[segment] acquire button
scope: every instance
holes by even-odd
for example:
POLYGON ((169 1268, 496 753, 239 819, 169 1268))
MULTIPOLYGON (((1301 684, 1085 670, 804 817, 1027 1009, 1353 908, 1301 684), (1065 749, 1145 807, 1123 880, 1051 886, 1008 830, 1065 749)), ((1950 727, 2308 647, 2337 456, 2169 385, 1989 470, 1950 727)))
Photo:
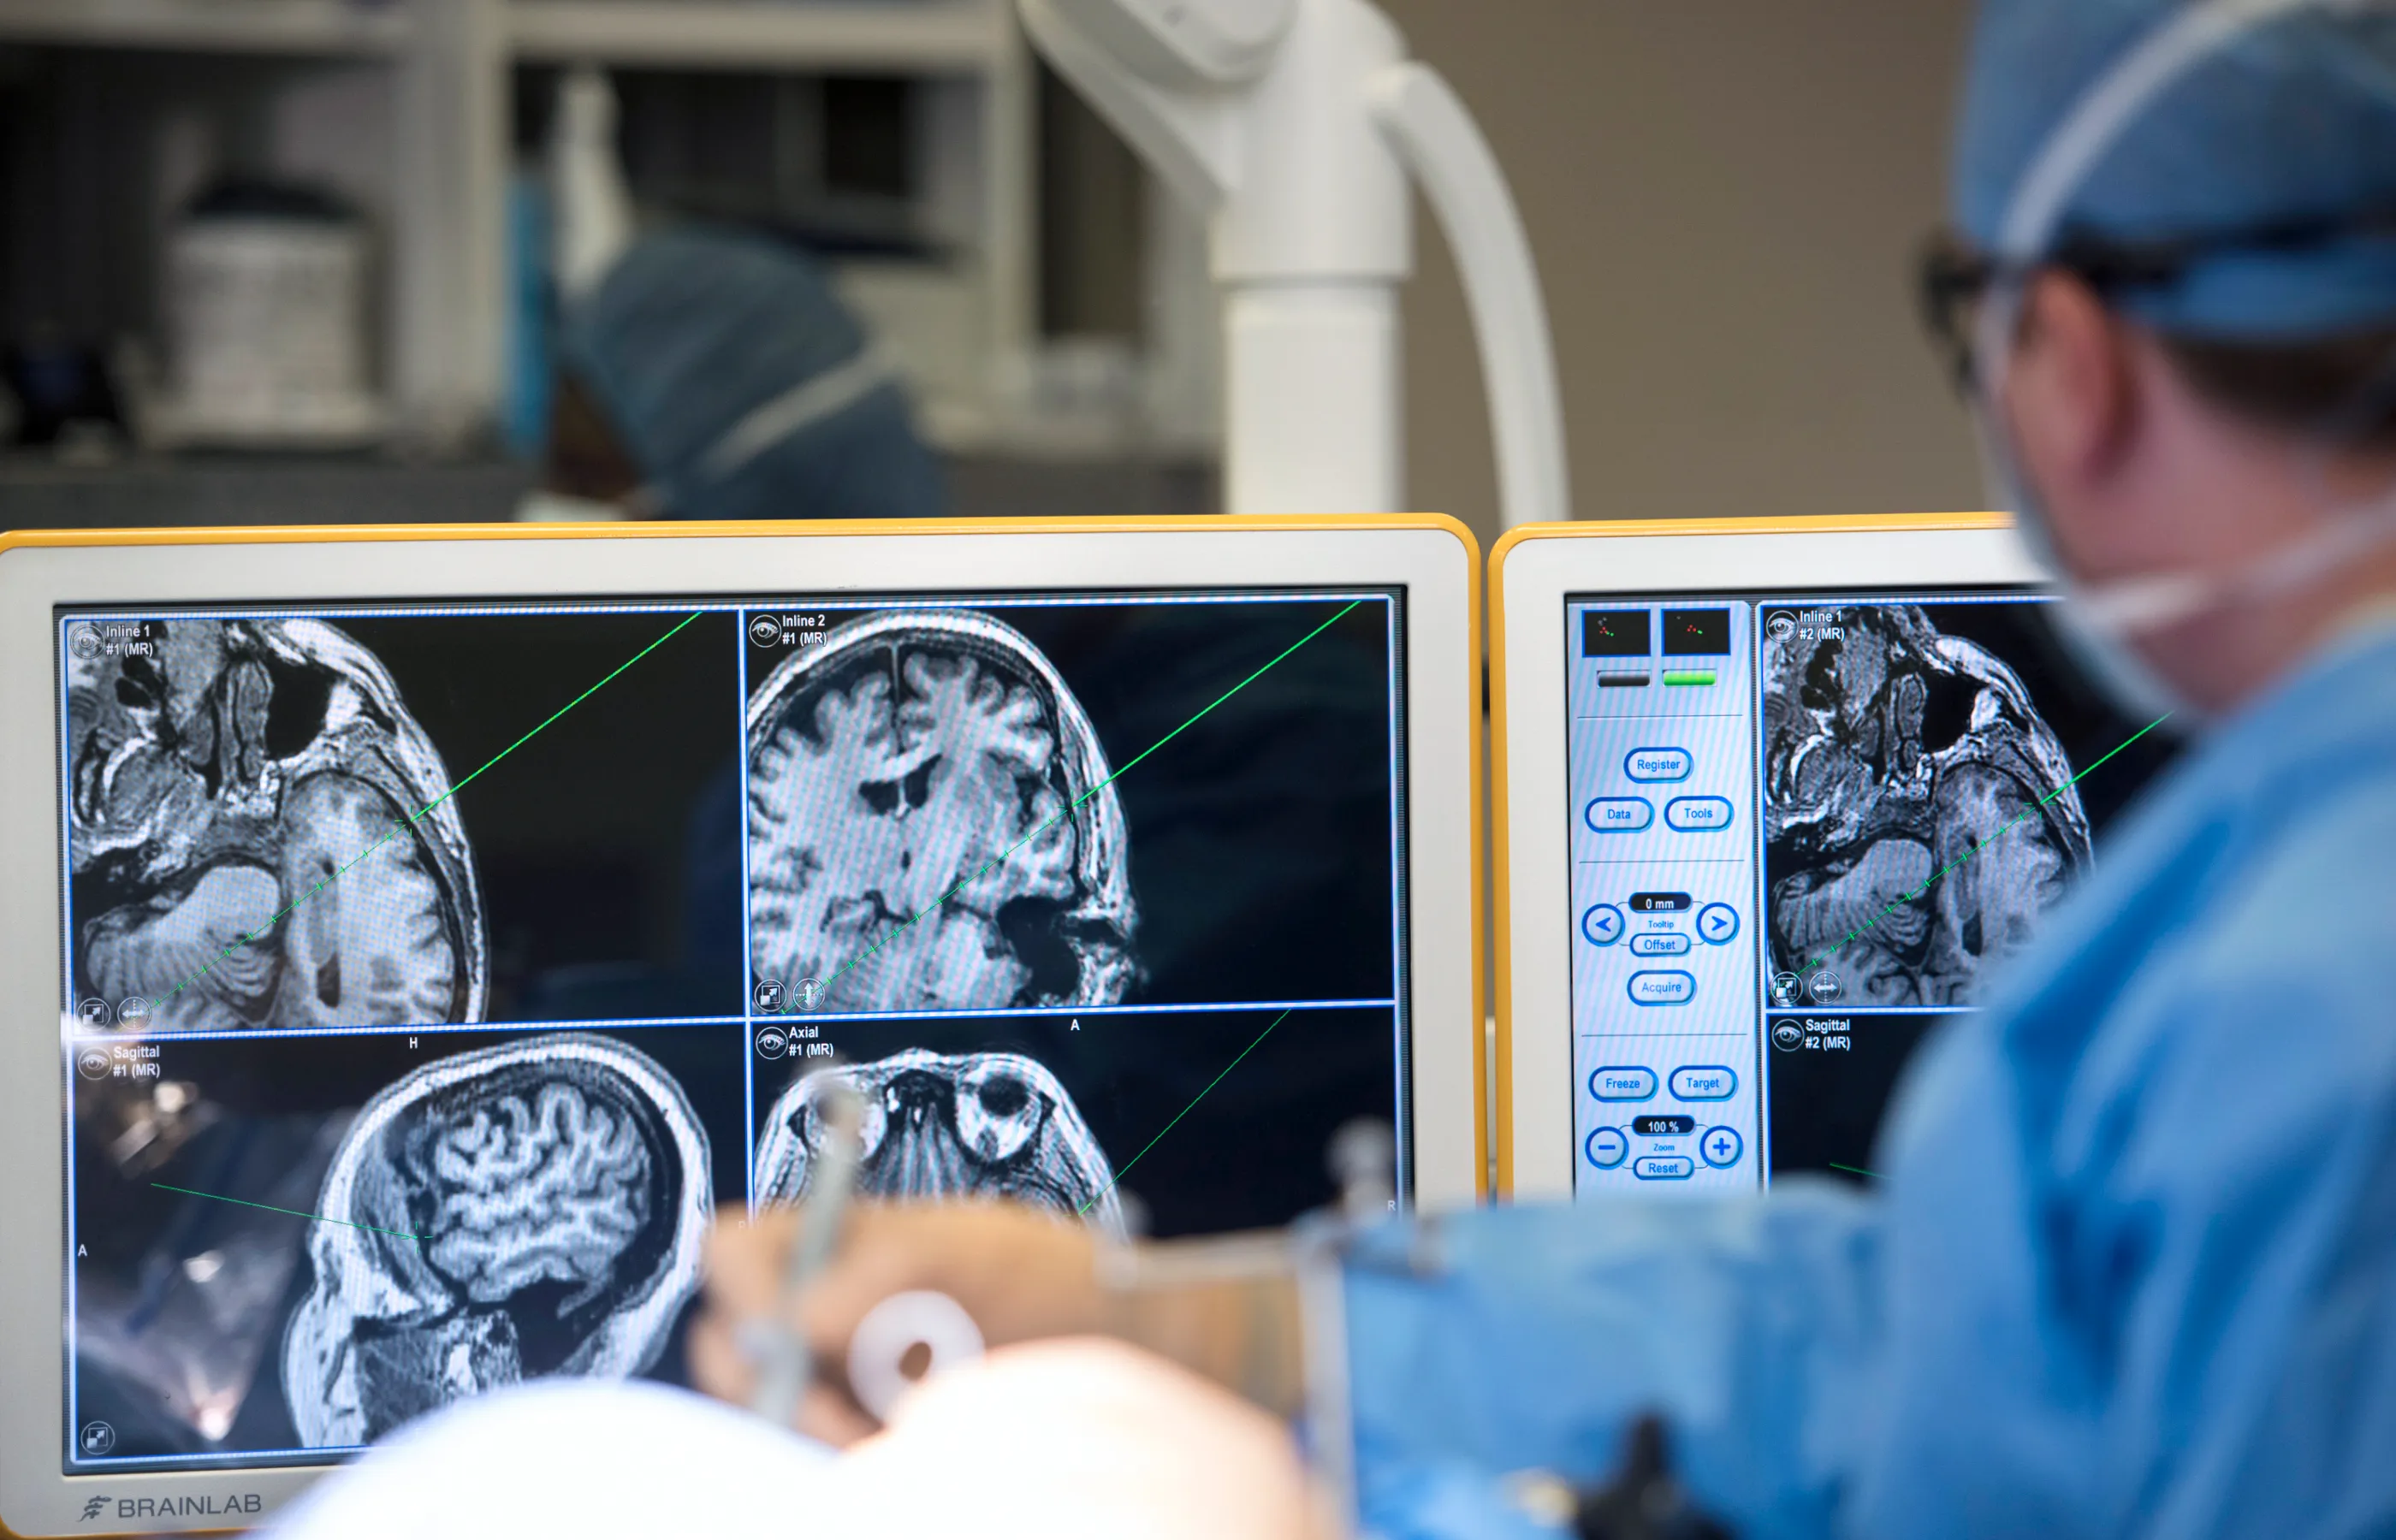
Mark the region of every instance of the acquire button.
POLYGON ((1592 1095, 1599 1101, 1638 1101, 1652 1098, 1657 1087, 1657 1076, 1651 1069, 1641 1067, 1602 1067, 1592 1073, 1590 1083, 1592 1095))
POLYGON ((1681 1156, 1651 1156, 1642 1158, 1631 1163, 1634 1175, 1642 1179, 1686 1179, 1693 1174, 1694 1163, 1689 1158, 1681 1156))
POLYGON ((1632 937, 1630 946, 1631 953, 1642 956, 1665 956, 1684 954, 1691 949, 1689 937, 1683 934, 1667 933, 1644 933, 1632 937))
POLYGON ((1672 1070, 1669 1082, 1671 1094, 1678 1099, 1695 1101, 1721 1100, 1729 1098, 1736 1092, 1737 1079, 1735 1071, 1724 1066, 1688 1066, 1672 1070))
POLYGON ((1665 810, 1666 821, 1671 829, 1684 831, 1710 831, 1729 828, 1733 815, 1732 805, 1727 799, 1714 796, 1677 797, 1668 803, 1665 810))
POLYGON ((1692 755, 1684 749, 1661 747, 1633 749, 1625 758, 1625 773, 1633 782, 1671 782, 1687 779, 1693 766, 1692 755))
POLYGON ((1644 1006, 1683 1005, 1690 1002, 1694 995, 1695 980, 1692 974, 1678 970, 1657 970, 1633 973, 1628 982, 1629 998, 1635 1003, 1644 1006))
POLYGON ((1637 831, 1648 828, 1654 820, 1654 807, 1646 799, 1635 797, 1595 798, 1585 807, 1584 819, 1591 830, 1603 833, 1637 831))

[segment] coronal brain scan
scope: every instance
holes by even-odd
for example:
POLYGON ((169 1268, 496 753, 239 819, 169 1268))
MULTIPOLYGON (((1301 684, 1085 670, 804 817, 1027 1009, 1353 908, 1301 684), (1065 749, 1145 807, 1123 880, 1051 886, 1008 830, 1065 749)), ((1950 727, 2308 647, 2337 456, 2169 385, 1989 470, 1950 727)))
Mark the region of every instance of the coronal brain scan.
POLYGON ((70 638, 67 701, 69 836, 77 995, 143 1002, 151 1031, 481 1020, 488 954, 475 870, 443 763, 379 661, 339 630, 316 619, 168 619, 147 622, 140 646, 101 651, 87 626, 70 638))
POLYGON ((1833 949, 1848 1000, 1858 1005, 1957 1005, 1974 1001, 1984 972, 2020 945, 2090 859, 2091 832, 2061 741, 2038 712, 2019 674, 1983 645, 1939 631, 1929 607, 1890 604, 1844 609, 1840 626, 1774 632, 1763 644, 1764 811, 1773 966, 1801 971, 1833 949))
POLYGON ((840 1012, 1106 1003, 1121 1000, 1137 975, 1125 823, 1098 739, 1080 704, 1047 658, 1018 631, 986 615, 964 611, 882 611, 844 623, 783 662, 752 693, 748 717, 752 973, 798 994, 811 979, 819 992, 804 1005, 840 1012))
POLYGON ((797 1081, 777 1100, 759 1131, 752 1188, 760 1203, 794 1203, 804 1199, 826 1131, 825 1102, 836 1086, 852 1090, 862 1102, 858 1190, 885 1199, 935 1200, 965 1197, 1003 1199, 1070 1214, 1119 1235, 1125 1224, 1110 1162, 1060 1082, 1043 1065, 1020 1054, 992 1053, 946 1055, 913 1048, 870 1064, 819 1070, 797 1081))
POLYGON ((385 1090, 363 1109, 334 1155, 306 1241, 313 1282, 285 1330, 282 1375, 294 1424, 307 1448, 364 1444, 413 1417, 473 1394, 542 1376, 626 1377, 655 1361, 699 1281, 699 1246, 712 1211, 706 1135, 681 1088, 649 1057, 610 1038, 564 1033, 437 1059, 385 1090))

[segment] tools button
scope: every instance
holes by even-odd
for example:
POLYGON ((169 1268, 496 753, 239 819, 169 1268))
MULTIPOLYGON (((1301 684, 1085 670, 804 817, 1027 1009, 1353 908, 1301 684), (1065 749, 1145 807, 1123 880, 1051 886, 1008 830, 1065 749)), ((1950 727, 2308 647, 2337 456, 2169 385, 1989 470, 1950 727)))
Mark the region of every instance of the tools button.
POLYGON ((1716 795, 1674 798, 1666 804, 1665 815, 1668 827, 1679 831, 1716 831, 1729 828, 1733 818, 1732 803, 1726 799, 1716 795))

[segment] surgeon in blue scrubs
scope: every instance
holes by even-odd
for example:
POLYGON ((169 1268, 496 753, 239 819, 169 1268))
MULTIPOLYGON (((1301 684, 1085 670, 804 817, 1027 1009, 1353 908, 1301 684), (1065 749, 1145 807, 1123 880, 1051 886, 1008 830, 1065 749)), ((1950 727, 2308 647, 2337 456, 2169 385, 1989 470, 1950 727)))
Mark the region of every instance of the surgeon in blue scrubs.
MULTIPOLYGON (((1333 1351, 1352 1420, 1362 1522, 1389 1537, 1554 1534, 1558 1510, 1524 1494, 1603 1480, 1639 1413, 1663 1415, 1688 1490, 1740 1535, 2396 1535, 2396 9, 2286 0, 1986 0, 1974 44, 1955 163, 1953 231, 1926 274, 1937 313, 2012 507, 2071 586, 2074 643, 2119 700, 2194 737, 1993 999, 1924 1053, 1900 1093, 1870 1196, 1790 1182, 1749 1201, 1505 1209, 1388 1227, 1350 1257, 1333 1351)), ((1285 1278, 1140 1292, 1093 1281, 1090 1241, 1072 1228, 989 1209, 866 1212, 797 1318, 829 1355, 872 1300, 907 1285, 948 1289, 998 1338, 1110 1331, 1179 1359, 1288 1412, 1306 1404, 1299 1334, 1332 1331, 1285 1278)), ((714 1312, 693 1340, 699 1380, 737 1398, 748 1384, 736 1326, 777 1304, 787 1219, 724 1232, 714 1253, 714 1312)), ((805 1414, 813 1430, 841 1440, 862 1426, 827 1392, 805 1414)))

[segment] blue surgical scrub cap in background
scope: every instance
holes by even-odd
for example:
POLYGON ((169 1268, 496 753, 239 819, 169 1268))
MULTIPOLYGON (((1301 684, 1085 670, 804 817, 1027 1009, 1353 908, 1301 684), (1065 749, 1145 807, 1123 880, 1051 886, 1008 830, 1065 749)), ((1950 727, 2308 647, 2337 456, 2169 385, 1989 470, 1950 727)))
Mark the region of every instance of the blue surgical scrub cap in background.
POLYGON ((592 292, 566 305, 560 340, 567 364, 603 406, 631 456, 672 516, 695 519, 937 517, 944 504, 940 466, 912 427, 906 397, 887 365, 812 259, 763 238, 702 228, 646 235, 628 248, 592 292))
MULTIPOLYGON (((2163 91, 2098 159, 2068 201, 2057 232, 2132 243, 2236 234, 2286 222, 2378 215, 2378 229, 2302 247, 2210 251, 2171 284, 2123 289, 2114 300, 2121 311, 2166 332, 2234 340, 2300 340, 2396 324, 2396 8, 2309 7, 2245 30, 2163 91)), ((1983 0, 1973 46, 1951 181, 1954 224, 1976 246, 1993 250, 2016 189, 2057 126, 2127 52, 2201 0, 1983 0)))

